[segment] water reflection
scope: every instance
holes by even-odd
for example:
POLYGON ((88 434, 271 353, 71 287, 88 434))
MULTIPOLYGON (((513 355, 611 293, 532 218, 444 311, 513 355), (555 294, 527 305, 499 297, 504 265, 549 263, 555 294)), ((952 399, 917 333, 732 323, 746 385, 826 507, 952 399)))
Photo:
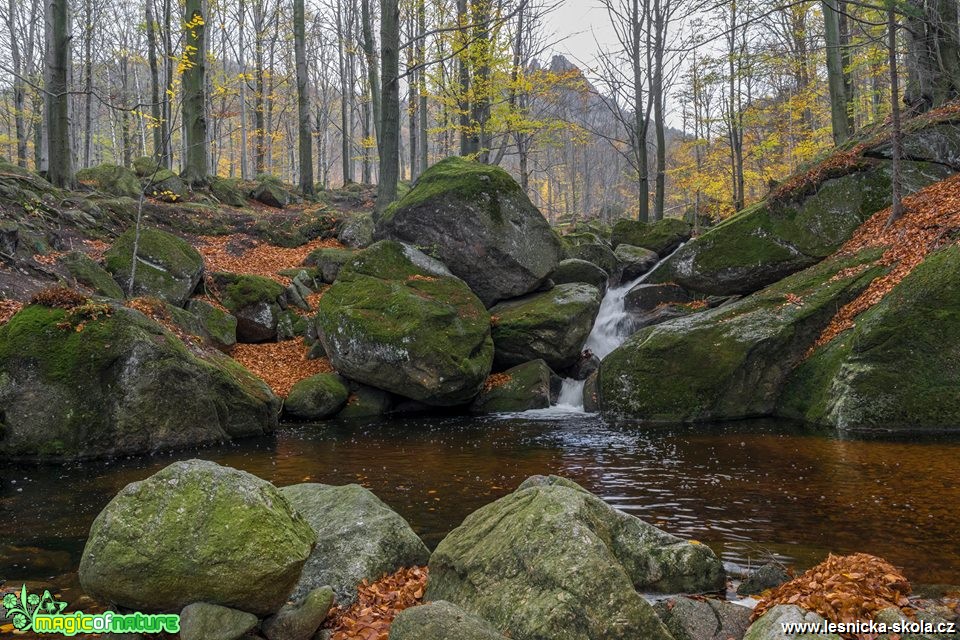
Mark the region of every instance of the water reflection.
POLYGON ((775 555, 802 568, 817 562, 828 552, 864 551, 881 555, 903 568, 914 582, 960 584, 960 443, 959 439, 887 440, 846 440, 780 423, 754 422, 722 426, 661 429, 610 426, 593 416, 568 414, 564 419, 476 418, 407 419, 367 424, 326 424, 287 428, 274 437, 218 448, 113 462, 91 462, 64 467, 21 465, 0 466, 0 575, 8 580, 39 579, 74 571, 90 522, 124 484, 143 478, 178 459, 201 457, 246 470, 280 485, 309 481, 337 484, 356 482, 368 487, 409 520, 431 547, 473 510, 513 490, 523 479, 534 474, 557 473, 569 476, 615 505, 673 533, 709 544, 729 562, 745 566, 775 555))

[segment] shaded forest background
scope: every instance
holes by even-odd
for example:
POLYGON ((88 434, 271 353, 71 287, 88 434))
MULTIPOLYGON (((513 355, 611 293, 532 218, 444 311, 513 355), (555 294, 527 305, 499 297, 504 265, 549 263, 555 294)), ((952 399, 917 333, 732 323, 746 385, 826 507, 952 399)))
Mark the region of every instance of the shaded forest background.
POLYGON ((514 175, 550 220, 633 217, 647 219, 700 213, 704 220, 722 218, 765 196, 781 179, 856 133, 889 121, 895 107, 921 112, 954 99, 960 91, 957 0, 784 1, 780 0, 601 0, 616 40, 597 44, 597 59, 584 64, 553 54, 565 34, 548 33, 544 17, 557 6, 541 0, 8 0, 0 8, 4 28, 0 49, 0 155, 69 186, 77 169, 108 163, 130 166, 137 157, 150 156, 196 185, 213 175, 252 179, 267 173, 300 185, 305 192, 353 183, 381 184, 381 198, 393 199, 395 180, 411 181, 436 160, 458 154, 501 165, 514 175))

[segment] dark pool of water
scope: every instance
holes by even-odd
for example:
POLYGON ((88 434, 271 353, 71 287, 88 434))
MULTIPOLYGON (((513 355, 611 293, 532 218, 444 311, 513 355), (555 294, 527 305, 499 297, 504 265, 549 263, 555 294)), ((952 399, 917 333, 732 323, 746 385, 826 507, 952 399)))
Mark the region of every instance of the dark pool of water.
POLYGON ((64 579, 75 571, 89 525, 103 507, 124 484, 146 477, 175 460, 199 457, 246 470, 279 485, 307 482, 363 484, 403 515, 431 547, 473 510, 509 492, 530 475, 554 473, 571 477, 615 506, 675 534, 707 543, 728 562, 748 566, 774 556, 804 569, 828 554, 862 551, 879 555, 902 567, 914 583, 960 584, 960 438, 846 439, 773 422, 674 428, 613 427, 591 416, 569 416, 563 419, 495 418, 451 418, 407 419, 368 424, 329 424, 285 428, 274 437, 210 449, 112 462, 91 462, 67 466, 0 465, 0 578, 8 581, 64 579))

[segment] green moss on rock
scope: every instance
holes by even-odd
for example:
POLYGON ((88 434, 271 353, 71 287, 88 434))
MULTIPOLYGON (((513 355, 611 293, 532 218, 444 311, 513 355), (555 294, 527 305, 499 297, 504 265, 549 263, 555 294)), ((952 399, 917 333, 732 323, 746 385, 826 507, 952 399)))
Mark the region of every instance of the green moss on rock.
POLYGON ((513 367, 499 375, 507 377, 503 381, 485 388, 471 405, 470 410, 475 413, 488 413, 519 412, 534 409, 541 409, 551 406, 551 378, 556 375, 543 360, 536 360, 513 367))
POLYGON ((245 207, 247 204, 247 200, 242 188, 241 181, 238 179, 215 177, 211 179, 210 188, 212 195, 221 203, 234 207, 245 207))
POLYGON ((96 294, 116 299, 122 299, 126 296, 108 272, 83 252, 73 251, 64 255, 61 259, 62 263, 72 277, 79 283, 93 290, 96 294))
POLYGON ((136 240, 136 231, 131 229, 121 235, 104 255, 105 266, 124 291, 130 291, 130 279, 134 245, 136 241, 138 264, 132 292, 134 296, 145 295, 160 298, 181 307, 197 286, 203 274, 203 260, 199 252, 182 239, 169 233, 153 228, 145 228, 140 231, 139 241, 136 240))
POLYGON ((324 419, 334 415, 342 409, 348 400, 349 392, 344 379, 336 374, 322 373, 302 380, 295 384, 288 395, 284 405, 284 412, 294 418, 305 420, 313 420, 324 419))
POLYGON ((105 163, 94 167, 86 168, 77 172, 76 177, 78 181, 91 184, 101 191, 117 196, 138 197, 142 190, 136 176, 131 170, 119 165, 105 163))
POLYGON ((326 291, 319 304, 317 318, 319 336, 334 367, 351 379, 430 404, 445 405, 465 403, 477 394, 491 367, 493 348, 489 333, 489 316, 481 303, 463 282, 449 274, 444 266, 411 247, 388 241, 382 241, 361 252, 341 270, 337 282, 326 291))
POLYGON ((778 408, 780 414, 848 430, 890 429, 899 430, 956 430, 960 424, 960 388, 956 383, 956 373, 960 368, 960 249, 951 246, 930 256, 878 303, 859 316, 854 327, 819 349, 792 374, 778 408))
POLYGON ((618 220, 614 225, 611 236, 611 243, 614 249, 623 244, 644 248, 663 256, 668 254, 691 237, 692 231, 691 225, 685 221, 677 218, 666 218, 652 223, 646 223, 635 220, 625 219, 618 220))
POLYGON ((882 250, 867 250, 855 256, 832 258, 769 287, 738 302, 642 329, 602 361, 599 377, 599 392, 602 411, 609 415, 651 422, 690 422, 770 415, 788 375, 839 308, 854 297, 885 269, 874 265, 882 250))

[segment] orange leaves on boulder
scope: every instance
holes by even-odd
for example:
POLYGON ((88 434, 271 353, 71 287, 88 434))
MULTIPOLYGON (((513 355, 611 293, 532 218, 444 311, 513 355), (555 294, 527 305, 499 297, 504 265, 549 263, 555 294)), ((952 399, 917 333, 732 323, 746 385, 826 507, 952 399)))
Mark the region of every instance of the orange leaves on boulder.
POLYGON ((853 327, 857 316, 879 302, 934 250, 953 242, 960 231, 960 174, 933 184, 903 199, 905 214, 892 225, 886 227, 890 212, 889 208, 875 214, 857 230, 853 236, 838 252, 849 256, 871 247, 888 247, 879 262, 892 268, 888 273, 874 280, 861 295, 843 307, 823 332, 811 350, 828 343, 842 332, 853 327))
POLYGON ((777 605, 792 604, 819 614, 828 620, 838 622, 866 621, 873 619, 876 613, 888 607, 904 608, 909 604, 907 597, 911 590, 909 582, 897 569, 882 559, 868 554, 859 553, 847 556, 829 555, 826 560, 801 575, 769 592, 757 604, 752 617, 755 620, 777 605))
POLYGON ((505 373, 497 373, 489 376, 486 380, 483 387, 483 392, 488 392, 494 389, 502 386, 508 383, 512 379, 510 375, 505 373))
POLYGON ((358 600, 347 608, 335 607, 325 623, 325 628, 330 629, 332 633, 330 640, 387 640, 390 626, 397 614, 405 609, 423 604, 423 598, 427 583, 428 571, 427 567, 414 567, 401 569, 372 583, 365 581, 358 587, 358 600))
POLYGON ((232 348, 231 356, 254 374, 266 382, 276 395, 285 398, 296 383, 315 374, 333 372, 333 368, 326 358, 307 360, 307 348, 302 338, 273 343, 247 344, 237 344, 232 348))

